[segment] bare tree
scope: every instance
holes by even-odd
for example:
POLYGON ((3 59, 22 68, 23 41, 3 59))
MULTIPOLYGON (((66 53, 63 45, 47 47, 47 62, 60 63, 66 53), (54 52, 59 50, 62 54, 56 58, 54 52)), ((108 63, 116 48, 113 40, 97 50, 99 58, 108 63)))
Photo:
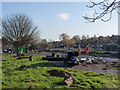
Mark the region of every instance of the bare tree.
POLYGON ((81 38, 81 44, 83 47, 87 45, 88 44, 87 39, 85 35, 82 35, 81 38))
POLYGON ((78 43, 80 43, 80 36, 78 35, 76 35, 71 38, 75 40, 75 44, 78 43))
POLYGON ((111 19, 113 11, 117 10, 118 14, 119 13, 120 1, 116 0, 111 0, 113 1, 109 0, 104 0, 98 3, 93 1, 94 0, 90 0, 90 1, 92 5, 87 6, 89 5, 86 6, 89 8, 94 8, 95 7, 99 8, 100 13, 99 11, 98 13, 95 9, 93 16, 94 17, 91 17, 86 14, 87 15, 82 17, 87 20, 89 22, 94 22, 98 19, 100 19, 105 22, 109 21, 111 19), (106 19, 105 16, 108 15, 110 16, 106 19))
POLYGON ((64 45, 65 46, 67 47, 68 46, 68 42, 66 41, 68 41, 70 37, 65 33, 63 33, 59 35, 61 41, 64 45))
POLYGON ((39 44, 39 48, 44 49, 46 49, 48 47, 48 43, 46 39, 41 39, 39 44))
POLYGON ((69 39, 67 42, 67 44, 69 48, 74 46, 75 45, 75 41, 72 37, 72 39, 69 39))
POLYGON ((2 35, 6 38, 7 38, 10 43, 15 47, 17 48, 18 52, 19 55, 19 50, 18 48, 21 46, 26 45, 33 42, 35 40, 38 33, 38 30, 36 26, 33 26, 32 20, 27 16, 23 14, 13 14, 7 17, 2 20, 2 35))
POLYGON ((84 35, 83 35, 80 37, 84 40, 86 40, 88 38, 84 35))
POLYGON ((60 39, 61 40, 65 40, 69 39, 69 36, 65 33, 63 33, 59 35, 60 39))

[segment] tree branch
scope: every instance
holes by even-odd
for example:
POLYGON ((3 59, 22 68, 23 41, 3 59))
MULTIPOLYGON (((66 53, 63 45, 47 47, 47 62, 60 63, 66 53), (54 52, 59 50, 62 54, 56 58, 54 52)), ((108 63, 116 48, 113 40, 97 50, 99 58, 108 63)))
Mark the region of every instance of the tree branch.
POLYGON ((110 20, 112 16, 113 11, 119 8, 120 6, 120 1, 114 0, 110 3, 109 0, 105 0, 101 2, 97 3, 93 2, 95 1, 90 0, 90 1, 92 5, 90 6, 87 5, 88 8, 92 8, 96 6, 98 6, 100 10, 100 13, 97 13, 96 11, 92 14, 94 14, 93 17, 88 16, 88 15, 82 17, 89 22, 94 22, 99 19, 100 19, 104 22, 106 22, 110 20), (105 14, 106 15, 109 14, 109 18, 107 19, 104 18, 105 14))

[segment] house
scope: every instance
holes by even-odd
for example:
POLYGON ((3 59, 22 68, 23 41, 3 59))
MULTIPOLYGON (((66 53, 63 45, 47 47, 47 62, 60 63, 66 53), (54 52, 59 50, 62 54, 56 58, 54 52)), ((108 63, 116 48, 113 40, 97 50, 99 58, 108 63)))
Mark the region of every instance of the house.
POLYGON ((113 42, 112 40, 112 43, 108 43, 106 46, 106 51, 113 51, 117 52, 120 51, 120 38, 117 39, 117 40, 113 42))

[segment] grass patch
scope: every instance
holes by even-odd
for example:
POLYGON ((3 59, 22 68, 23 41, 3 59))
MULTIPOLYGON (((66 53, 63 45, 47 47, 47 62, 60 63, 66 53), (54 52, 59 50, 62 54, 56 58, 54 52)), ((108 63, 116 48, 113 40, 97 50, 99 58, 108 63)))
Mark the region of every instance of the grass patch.
POLYGON ((4 61, 2 61, 2 72, 3 70, 2 79, 2 87, 5 88, 72 88, 74 87, 69 87, 65 85, 64 85, 63 81, 64 79, 65 78, 61 77, 49 76, 51 75, 47 72, 53 69, 55 69, 67 71, 73 74, 74 74, 75 82, 74 86, 78 88, 117 88, 120 86, 119 82, 118 77, 117 75, 108 75, 101 73, 96 73, 91 71, 87 72, 81 70, 67 69, 58 67, 54 64, 46 60, 42 60, 42 56, 37 55, 33 55, 33 61, 29 61, 29 59, 23 59, 17 60, 17 57, 13 57, 12 55, 3 55, 4 61))

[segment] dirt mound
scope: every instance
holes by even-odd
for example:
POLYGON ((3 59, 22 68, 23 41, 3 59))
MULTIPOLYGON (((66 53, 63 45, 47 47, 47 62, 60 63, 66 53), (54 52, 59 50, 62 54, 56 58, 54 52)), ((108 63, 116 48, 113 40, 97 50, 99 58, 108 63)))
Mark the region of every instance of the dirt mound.
POLYGON ((54 69, 50 71, 47 72, 50 73, 51 76, 62 77, 64 77, 64 81, 63 79, 64 84, 69 86, 73 84, 75 80, 74 80, 73 76, 74 75, 68 72, 54 69))

